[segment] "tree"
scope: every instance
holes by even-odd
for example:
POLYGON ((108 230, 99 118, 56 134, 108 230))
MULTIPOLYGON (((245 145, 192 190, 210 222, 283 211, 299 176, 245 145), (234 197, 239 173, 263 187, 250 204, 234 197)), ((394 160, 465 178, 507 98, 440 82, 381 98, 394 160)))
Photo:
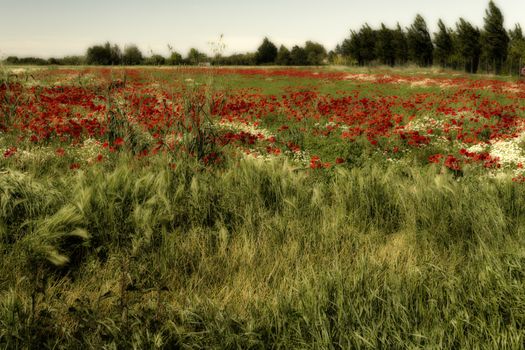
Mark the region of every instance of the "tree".
POLYGON ((171 65, 179 65, 183 64, 184 61, 182 56, 180 53, 173 51, 172 51, 169 58, 168 57, 167 63, 171 65))
POLYGON ((105 44, 109 46, 110 58, 110 64, 113 65, 118 65, 122 63, 122 54, 121 50, 119 46, 115 44, 112 46, 107 43, 108 44, 105 44))
POLYGON ((96 46, 89 47, 87 51, 86 58, 86 63, 90 65, 107 65, 111 64, 111 54, 109 48, 106 48, 106 46, 94 45, 96 46))
POLYGON ((206 54, 202 53, 196 49, 195 48, 191 48, 188 54, 187 59, 190 64, 195 65, 206 61, 208 59, 207 58, 206 54))
POLYGON ((124 52, 122 56, 122 63, 126 65, 138 65, 142 63, 143 61, 143 57, 142 53, 136 45, 129 45, 125 47, 124 52))
POLYGON ((388 28, 382 23, 381 25, 381 29, 377 31, 377 38, 375 46, 375 53, 377 57, 381 62, 383 64, 387 65, 394 66, 395 62, 394 37, 393 31, 388 28))
POLYGON ((425 21, 422 16, 418 14, 415 19, 414 22, 408 30, 407 34, 409 58, 420 66, 426 67, 432 65, 433 61, 433 44, 425 21))
POLYGON ((476 73, 478 69, 481 51, 480 36, 480 30, 474 27, 462 18, 459 21, 456 25, 457 30, 458 49, 459 53, 463 60, 465 72, 476 73))
POLYGON ((289 65, 291 64, 291 60, 290 51, 283 45, 281 45, 278 52, 276 60, 276 64, 281 65, 289 65))
POLYGON ((116 65, 120 64, 122 59, 122 55, 120 49, 116 44, 112 46, 108 41, 103 45, 96 45, 88 48, 86 56, 86 64, 105 65, 116 65))
POLYGON ((307 54, 305 49, 296 45, 292 49, 290 53, 291 63, 293 65, 299 66, 308 64, 308 59, 307 54))
POLYGON ((506 31, 503 26, 504 20, 503 16, 499 8, 495 5, 493 1, 491 0, 486 11, 486 15, 484 19, 484 24, 482 36, 482 50, 484 59, 495 69, 496 74, 500 74, 503 63, 507 58, 509 42, 509 38, 506 31))
POLYGON ((375 51, 376 32, 367 24, 362 26, 359 32, 351 31, 350 38, 345 40, 341 48, 344 55, 350 56, 357 61, 358 65, 362 66, 371 62, 376 58, 375 51))
POLYGON ((277 47, 267 38, 264 38, 263 42, 259 47, 256 53, 256 63, 259 64, 268 64, 275 63, 277 57, 278 51, 277 47))
POLYGON ((307 61, 308 65, 321 65, 326 57, 327 55, 326 48, 325 50, 324 46, 318 43, 310 41, 305 42, 305 50, 307 58, 307 61))
POLYGON ((162 55, 156 54, 152 54, 152 55, 144 60, 144 63, 147 65, 157 65, 155 66, 163 65, 166 63, 166 59, 162 55))
POLYGON ((341 45, 336 48, 336 51, 340 54, 345 57, 351 57, 351 55, 354 59, 353 55, 355 42, 352 40, 355 34, 355 30, 350 32, 350 37, 345 39, 344 40, 341 45))
POLYGON ((375 52, 376 32, 366 23, 361 29, 358 36, 359 37, 358 44, 359 56, 362 61, 362 65, 371 63, 376 57, 375 52))
POLYGON ((439 29, 438 33, 434 33, 434 37, 435 49, 434 54, 435 60, 442 66, 440 67, 445 67, 450 60, 451 55, 453 51, 453 46, 452 37, 449 29, 447 29, 445 25, 441 19, 438 22, 438 27, 439 29))
POLYGON ((16 56, 10 56, 6 58, 4 62, 7 64, 18 64, 19 62, 19 58, 16 56))
POLYGON ((238 66, 243 65, 247 65, 251 66, 255 64, 255 53, 247 53, 245 54, 234 54, 230 56, 216 56, 212 63, 215 65, 236 65, 238 66))
POLYGON ((511 74, 518 73, 518 75, 522 65, 525 64, 525 39, 520 25, 516 23, 514 30, 509 30, 509 38, 510 38, 508 55, 507 57, 508 67, 511 73, 511 74))
POLYGON ((83 65, 85 62, 85 57, 81 56, 66 56, 62 58, 61 61, 63 65, 83 65))
POLYGON ((405 64, 408 60, 408 43, 406 34, 398 23, 396 28, 393 32, 393 43, 395 60, 396 64, 405 64))

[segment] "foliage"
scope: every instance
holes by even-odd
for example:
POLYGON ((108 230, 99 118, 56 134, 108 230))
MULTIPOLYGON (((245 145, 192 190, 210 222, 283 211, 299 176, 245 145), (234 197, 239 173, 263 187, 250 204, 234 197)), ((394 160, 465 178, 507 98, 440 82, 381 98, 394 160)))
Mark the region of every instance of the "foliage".
POLYGON ((290 50, 283 45, 281 45, 278 52, 276 59, 276 64, 279 65, 286 66, 291 65, 292 62, 291 57, 290 50))
POLYGON ((164 65, 166 62, 166 58, 159 54, 152 54, 151 56, 146 58, 143 62, 147 65, 157 65, 155 66, 164 65))
POLYGON ((255 53, 247 53, 245 54, 235 54, 228 56, 223 56, 215 57, 212 62, 215 65, 222 65, 245 66, 251 66, 255 65, 255 53))
POLYGON ((323 45, 308 40, 305 44, 304 49, 307 57, 307 61, 308 65, 314 65, 318 66, 323 64, 327 54, 326 50, 323 45))
POLYGON ((351 31, 350 38, 344 41, 342 47, 343 52, 349 55, 355 59, 361 66, 369 63, 376 58, 375 53, 376 32, 366 23, 360 30, 359 32, 351 31))
POLYGON ((190 64, 195 65, 206 62, 208 58, 207 58, 206 54, 202 53, 196 49, 195 48, 191 48, 188 53, 187 58, 187 60, 190 64))
POLYGON ((172 65, 180 65, 184 63, 184 62, 183 58, 181 54, 177 52, 171 52, 169 57, 166 61, 167 64, 172 65))
POLYGON ((375 46, 375 52, 376 56, 382 64, 394 66, 396 61, 395 52, 394 33, 382 23, 380 28, 377 32, 377 40, 375 46))
POLYGON ((508 55, 507 59, 508 63, 507 65, 509 70, 511 74, 519 74, 523 64, 525 64, 525 38, 522 31, 521 27, 518 23, 514 29, 509 31, 509 38, 510 38, 508 55))
POLYGON ((275 63, 277 57, 278 49, 268 38, 264 38, 262 43, 257 50, 255 57, 256 64, 270 64, 275 63))
POLYGON ((9 56, 3 61, 7 64, 14 65, 45 65, 49 63, 47 60, 41 58, 35 57, 24 57, 20 58, 16 56, 9 56))
POLYGON ((122 63, 125 65, 139 65, 143 63, 143 57, 142 53, 139 48, 135 45, 129 45, 124 48, 124 52, 122 56, 122 63))
POLYGON ((478 68, 481 51, 480 40, 480 31, 462 18, 459 21, 456 25, 457 31, 458 49, 463 59, 465 70, 467 72, 476 73, 478 68))
POLYGON ((439 63, 441 67, 446 67, 450 62, 450 58, 453 53, 453 43, 451 34, 451 30, 447 29, 445 25, 441 19, 438 22, 439 33, 434 33, 434 41, 435 45, 434 56, 435 60, 439 63))
POLYGON ((407 35, 409 58, 420 66, 424 67, 431 66, 433 62, 433 44, 424 18, 418 14, 410 28, 408 28, 407 35))
POLYGON ((393 40, 394 52, 396 64, 405 64, 408 60, 408 42, 407 37, 405 32, 398 23, 396 28, 393 32, 393 40))
POLYGON ((496 74, 500 74, 504 61, 506 60, 508 52, 509 38, 504 26, 504 19, 500 9, 496 6, 492 0, 491 0, 485 13, 483 31, 481 36, 482 48, 484 60, 494 68, 496 74))
POLYGON ((86 63, 90 65, 118 65, 122 63, 122 56, 120 48, 116 44, 112 45, 108 42, 103 45, 96 45, 88 48, 86 56, 86 63))
POLYGON ((308 63, 308 56, 306 50, 302 47, 296 45, 294 46, 293 46, 291 51, 290 54, 290 60, 292 65, 298 66, 307 65, 308 63))

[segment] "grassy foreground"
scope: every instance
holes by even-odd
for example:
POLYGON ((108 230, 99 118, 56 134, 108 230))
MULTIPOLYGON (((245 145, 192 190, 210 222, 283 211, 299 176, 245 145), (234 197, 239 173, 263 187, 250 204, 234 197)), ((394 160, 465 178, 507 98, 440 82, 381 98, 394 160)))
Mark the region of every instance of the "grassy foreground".
POLYGON ((309 171, 295 168, 282 159, 267 161, 248 158, 219 169, 202 168, 192 160, 180 161, 174 169, 162 157, 139 161, 122 155, 112 166, 98 166, 57 176, 61 166, 28 166, 23 172, 13 166, 0 172, 0 347, 5 348, 307 348, 315 349, 366 348, 478 348, 520 349, 525 343, 525 187, 512 181, 471 178, 458 180, 431 167, 407 169, 394 163, 366 164, 359 168, 309 171))
POLYGON ((269 349, 523 349, 525 345, 525 88, 521 83, 477 77, 449 77, 443 72, 389 72, 380 74, 322 69, 115 69, 89 67, 84 69, 13 70, 0 77, 0 349, 191 349, 210 348, 269 349), (217 90, 207 81, 218 82, 217 90))

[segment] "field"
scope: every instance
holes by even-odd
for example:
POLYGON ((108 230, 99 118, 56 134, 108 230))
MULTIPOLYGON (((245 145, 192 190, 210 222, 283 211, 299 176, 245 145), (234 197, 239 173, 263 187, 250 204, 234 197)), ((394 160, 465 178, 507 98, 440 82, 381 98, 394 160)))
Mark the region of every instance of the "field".
POLYGON ((525 343, 525 83, 507 78, 462 75, 451 71, 407 69, 291 68, 55 68, 3 67, 0 78, 0 348, 242 348, 361 349, 450 348, 523 349, 525 343))

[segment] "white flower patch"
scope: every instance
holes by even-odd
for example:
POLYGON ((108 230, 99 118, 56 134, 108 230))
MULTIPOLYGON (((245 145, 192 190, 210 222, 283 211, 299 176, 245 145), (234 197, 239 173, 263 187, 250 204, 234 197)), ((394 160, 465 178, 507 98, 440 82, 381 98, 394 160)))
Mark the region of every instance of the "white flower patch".
POLYGON ((262 134, 265 138, 275 137, 274 136, 269 130, 263 128, 259 128, 252 124, 247 124, 238 122, 234 122, 224 121, 224 120, 219 122, 219 127, 226 129, 230 129, 238 131, 242 131, 254 135, 262 134))
MULTIPOLYGON (((283 155, 294 162, 306 166, 310 163, 310 155, 308 151, 304 150, 295 151, 289 150, 282 151, 282 155, 278 155, 269 153, 262 153, 255 149, 249 149, 243 153, 243 158, 253 158, 265 161, 270 161, 278 158, 282 158, 283 155)), ((259 128, 251 124, 247 124, 236 122, 221 121, 218 125, 222 128, 245 132, 254 135, 263 135, 267 139, 275 136, 268 130, 263 128, 259 128)), ((336 125, 334 122, 326 124, 332 125, 336 125)))
POLYGON ((32 163, 36 162, 42 164, 46 163, 56 156, 54 150, 48 147, 40 147, 29 150, 20 150, 14 155, 23 163, 30 162, 32 163))
MULTIPOLYGON (((405 125, 405 129, 413 131, 424 132, 431 128, 443 128, 444 120, 435 119, 432 115, 428 114, 427 115, 423 115, 414 120, 411 121, 405 125)), ((427 135, 430 136, 432 135, 427 135)))
POLYGON ((278 155, 266 153, 261 153, 254 149, 250 149, 246 151, 248 152, 243 152, 242 155, 243 159, 255 159, 260 160, 266 162, 272 161, 279 158, 284 159, 283 155, 288 159, 295 163, 300 165, 306 167, 310 164, 310 159, 311 159, 310 155, 308 151, 299 151, 295 152, 290 150, 284 151, 282 155, 278 155))
POLYGON ((494 142, 491 146, 490 151, 491 156, 498 157, 502 165, 512 164, 516 164, 520 163, 525 164, 525 157, 524 150, 520 147, 520 143, 525 141, 525 132, 518 137, 513 139, 507 140, 502 140, 494 142))
POLYGON ((375 82, 377 79, 377 77, 373 75, 367 74, 349 74, 343 79, 348 80, 353 80, 369 82, 375 82))
POLYGON ((424 80, 420 80, 411 82, 410 86, 413 87, 425 87, 430 86, 434 84, 434 80, 430 79, 422 79, 424 80))
POLYGON ((311 157, 308 151, 305 150, 293 151, 288 150, 283 153, 290 159, 294 162, 298 163, 304 166, 308 166, 310 162, 311 157))
POLYGON ((89 138, 85 140, 84 141, 82 145, 79 149, 79 154, 80 158, 90 163, 94 162, 101 151, 101 143, 95 139, 89 138))
POLYGON ((525 151, 520 144, 525 142, 525 132, 522 132, 518 137, 511 139, 494 141, 489 144, 479 144, 472 146, 467 149, 470 152, 474 152, 478 153, 483 152, 488 152, 491 157, 497 158, 502 167, 497 172, 501 173, 507 169, 511 169, 514 175, 525 174, 525 169, 516 167, 519 163, 525 166, 525 151))
POLYGON ((270 161, 272 160, 281 157, 278 155, 271 154, 267 153, 263 154, 258 151, 254 149, 250 149, 245 152, 242 153, 243 158, 246 159, 255 159, 265 161, 270 161))

